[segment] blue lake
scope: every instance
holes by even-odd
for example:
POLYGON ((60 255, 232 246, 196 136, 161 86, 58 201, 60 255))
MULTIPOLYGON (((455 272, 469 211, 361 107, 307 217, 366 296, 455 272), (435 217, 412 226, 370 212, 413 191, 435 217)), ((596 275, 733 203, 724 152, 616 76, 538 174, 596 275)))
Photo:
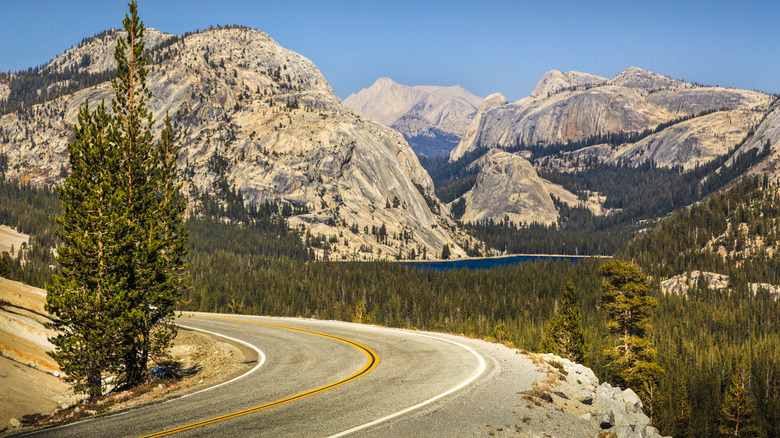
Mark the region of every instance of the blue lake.
POLYGON ((413 261, 399 262, 407 266, 425 270, 430 269, 438 271, 466 268, 470 270, 475 269, 488 269, 503 266, 514 265, 522 262, 537 261, 568 261, 574 263, 587 257, 581 256, 559 255, 515 255, 511 256, 454 260, 442 261, 413 261))

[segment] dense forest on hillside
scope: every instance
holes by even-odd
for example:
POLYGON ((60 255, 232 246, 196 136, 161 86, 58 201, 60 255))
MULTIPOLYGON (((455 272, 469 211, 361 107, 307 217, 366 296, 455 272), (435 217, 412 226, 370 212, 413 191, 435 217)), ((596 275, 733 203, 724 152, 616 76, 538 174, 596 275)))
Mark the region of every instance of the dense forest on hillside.
POLYGON ((732 281, 780 284, 780 191, 780 187, 765 177, 744 179, 725 192, 714 194, 704 202, 676 212, 660 223, 658 227, 636 238, 621 254, 623 258, 634 260, 649 272, 664 277, 668 277, 696 269, 729 275, 732 281))
MULTIPOLYGON (((586 259, 574 264, 566 262, 538 262, 488 270, 436 272, 415 270, 398 264, 381 262, 372 263, 306 262, 294 259, 243 255, 220 251, 210 255, 202 252, 191 257, 191 270, 195 280, 182 308, 194 310, 308 317, 351 321, 359 315, 358 306, 362 305, 373 323, 389 326, 451 332, 509 342, 524 350, 538 351, 540 338, 554 312, 564 284, 572 280, 578 288, 583 327, 588 345, 588 364, 601 378, 609 380, 601 353, 606 345, 606 316, 600 306, 599 260, 586 259)), ((666 370, 653 401, 653 415, 662 432, 683 436, 711 436, 716 434, 719 412, 732 376, 746 367, 752 376, 752 393, 758 409, 757 421, 768 437, 780 434, 780 323, 780 303, 764 293, 754 297, 746 292, 724 295, 705 290, 689 297, 661 296, 657 282, 650 290, 659 303, 651 318, 651 337, 658 349, 658 362, 666 370), (688 410, 679 415, 679 405, 688 405, 688 410), (676 430, 682 422, 686 430, 676 430)))
MULTIPOLYGON (((533 224, 520 230, 508 223, 486 221, 462 225, 475 237, 485 242, 488 247, 508 253, 583 254, 596 255, 613 254, 623 248, 636 231, 647 227, 647 223, 700 200, 721 189, 771 152, 769 143, 761 150, 753 150, 737 156, 729 162, 741 143, 728 153, 703 166, 687 171, 677 168, 665 168, 646 163, 636 166, 625 163, 615 165, 595 162, 589 163, 584 170, 569 173, 552 170, 539 171, 539 176, 560 185, 585 200, 588 192, 596 192, 607 198, 603 206, 614 211, 606 216, 595 216, 586 208, 568 207, 555 200, 561 219, 559 223, 548 226, 533 224)), ((434 181, 437 196, 444 202, 451 202, 469 191, 476 182, 478 170, 472 163, 487 152, 487 147, 470 152, 456 162, 449 162, 443 157, 419 159, 434 181)), ((454 214, 465 206, 456 203, 452 206, 454 214)), ((553 146, 547 154, 555 155, 557 150, 553 146)), ((541 155, 541 150, 535 148, 532 153, 541 155)))
POLYGON ((30 245, 25 245, 21 248, 14 248, 15 254, 4 253, 0 254, 0 276, 24 282, 41 288, 54 272, 51 266, 55 263, 53 254, 51 250, 56 244, 56 239, 54 231, 55 219, 60 213, 61 209, 59 200, 53 190, 44 188, 39 189, 0 179, 0 224, 8 226, 26 234, 30 235, 30 245))
MULTIPOLYGON (((311 317, 352 321, 357 316, 359 303, 364 306, 371 321, 381 325, 452 332, 509 342, 526 351, 537 351, 545 328, 553 316, 565 282, 572 281, 576 285, 588 350, 588 363, 601 379, 609 379, 601 353, 609 340, 605 334, 606 315, 600 307, 601 281, 598 272, 599 260, 586 259, 574 264, 567 262, 535 262, 488 270, 436 272, 412 269, 396 263, 362 263, 314 262, 298 231, 288 229, 278 207, 268 206, 243 213, 254 218, 250 223, 238 224, 210 215, 189 219, 191 287, 180 304, 181 310, 192 310, 311 317)), ((732 295, 700 289, 686 297, 661 295, 656 279, 650 292, 660 303, 652 314, 650 335, 658 350, 658 363, 667 370, 654 396, 652 416, 662 433, 678 436, 710 436, 716 434, 719 416, 732 376, 746 368, 751 376, 750 394, 757 409, 756 418, 764 437, 780 436, 780 307, 780 303, 761 293, 754 296, 741 287, 732 295)), ((10 206, 2 217, 33 234, 53 232, 53 223, 34 218, 57 216, 59 208, 55 193, 4 183, 0 196, 0 206, 10 206)), ((43 274, 29 275, 32 265, 17 266, 16 278, 40 286, 46 281, 43 274)))

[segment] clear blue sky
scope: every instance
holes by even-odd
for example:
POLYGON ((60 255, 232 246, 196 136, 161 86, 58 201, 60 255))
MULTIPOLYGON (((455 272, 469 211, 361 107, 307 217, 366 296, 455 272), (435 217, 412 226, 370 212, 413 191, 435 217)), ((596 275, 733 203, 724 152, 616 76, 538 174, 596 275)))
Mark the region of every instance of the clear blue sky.
MULTIPOLYGON (((676 78, 707 84, 780 92, 780 1, 663 1, 485 1, 338 1, 140 0, 139 12, 146 25, 170 33, 180 33, 219 24, 240 24, 262 30, 285 47, 302 54, 316 63, 337 94, 342 98, 372 84, 379 77, 387 76, 406 85, 460 85, 481 97, 499 91, 512 101, 528 95, 540 77, 549 69, 574 70, 612 77, 627 66, 637 66, 676 78)), ((0 71, 13 71, 45 63, 86 37, 112 27, 120 27, 127 1, 105 0, 0 0, 0 71)))

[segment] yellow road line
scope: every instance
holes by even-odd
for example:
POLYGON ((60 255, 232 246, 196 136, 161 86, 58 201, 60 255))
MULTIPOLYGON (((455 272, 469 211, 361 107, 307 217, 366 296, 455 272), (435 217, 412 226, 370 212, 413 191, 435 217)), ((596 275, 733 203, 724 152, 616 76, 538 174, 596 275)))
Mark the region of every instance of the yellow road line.
POLYGON ((363 368, 356 373, 346 378, 328 385, 280 400, 252 408, 168 430, 145 436, 141 438, 148 438, 159 437, 188 430, 245 415, 304 398, 339 386, 356 379, 366 374, 376 367, 378 360, 378 356, 369 348, 361 344, 354 341, 336 336, 310 330, 267 323, 228 318, 199 315, 192 315, 198 317, 240 322, 285 329, 306 333, 332 339, 349 344, 361 350, 367 356, 367 361, 363 368))

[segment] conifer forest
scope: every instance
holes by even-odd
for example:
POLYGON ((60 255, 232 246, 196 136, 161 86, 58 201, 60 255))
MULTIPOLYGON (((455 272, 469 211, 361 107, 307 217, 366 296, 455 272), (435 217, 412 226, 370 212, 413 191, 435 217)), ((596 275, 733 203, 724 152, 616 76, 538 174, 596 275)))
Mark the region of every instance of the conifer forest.
MULTIPOLYGON (((185 222, 190 240, 189 264, 191 280, 177 307, 182 310, 307 317, 352 321, 362 306, 373 324, 449 332, 507 342, 524 351, 543 351, 543 340, 569 282, 575 291, 585 346, 586 363, 602 380, 617 381, 604 353, 612 341, 607 325, 611 318, 602 301, 601 259, 584 259, 578 262, 530 262, 487 270, 422 271, 391 262, 365 262, 315 261, 297 231, 287 227, 278 207, 269 205, 242 224, 228 224, 216 216, 191 217, 185 222)), ((702 268, 731 275, 735 285, 731 292, 709 290, 706 284, 698 284, 686 295, 661 294, 659 279, 664 272, 677 272, 674 267, 694 266, 690 255, 676 247, 694 248, 679 239, 679 228, 695 230, 696 220, 709 225, 691 233, 692 242, 711 240, 710 236, 718 236, 731 248, 739 248, 738 237, 722 233, 731 219, 762 218, 741 235, 745 242, 755 242, 756 231, 765 236, 764 245, 776 241, 776 226, 779 199, 766 182, 756 178, 740 184, 702 204, 677 213, 625 247, 617 258, 635 262, 649 276, 647 293, 658 305, 648 312, 646 335, 657 351, 655 362, 663 371, 650 398, 644 395, 646 410, 662 433, 677 436, 715 436, 723 422, 725 404, 734 402, 734 378, 749 380, 749 389, 740 396, 753 408, 753 420, 761 436, 771 437, 780 435, 780 317, 780 302, 764 291, 753 294, 747 287, 747 281, 776 282, 778 257, 767 259, 762 252, 736 252, 728 257, 743 261, 748 269, 736 270, 707 252, 698 253, 702 268)), ((54 223, 40 219, 59 215, 58 197, 53 191, 34 189, 5 181, 0 186, 0 217, 42 242, 54 232, 54 223)), ((32 246, 13 257, 4 253, 0 266, 2 276, 44 287, 53 273, 49 256, 32 246), (19 259, 30 260, 21 267, 19 259)))
MULTIPOLYGON (((51 354, 78 390, 93 399, 103 395, 102 373, 117 373, 118 386, 132 388, 145 380, 149 363, 173 343, 176 312, 191 311, 312 318, 451 333, 502 343, 524 352, 552 353, 590 367, 600 380, 631 389, 641 398, 644 411, 661 434, 682 437, 748 436, 765 438, 780 437, 780 255, 780 182, 747 171, 771 154, 770 143, 738 154, 746 139, 704 165, 692 168, 588 159, 586 164, 570 171, 536 165, 586 147, 639 142, 668 128, 727 109, 709 109, 674 118, 647 129, 590 136, 579 141, 502 147, 534 161, 539 176, 582 202, 594 191, 604 196, 604 215, 550 197, 559 218, 552 223, 512 223, 508 218, 461 222, 467 208, 464 196, 478 184, 481 169, 471 164, 489 152, 487 146, 471 150, 458 160, 419 156, 420 174, 431 176, 431 189, 409 182, 420 209, 441 220, 425 232, 445 223, 458 238, 438 246, 436 258, 480 257, 486 254, 540 254, 585 256, 576 261, 556 260, 526 262, 488 269, 425 270, 402 263, 400 246, 397 261, 350 261, 329 250, 345 240, 346 230, 380 240, 409 241, 407 229, 395 234, 391 224, 342 224, 344 235, 312 234, 296 216, 333 227, 337 221, 323 213, 332 200, 336 214, 346 203, 321 189, 322 217, 308 216, 310 205, 272 197, 251 203, 228 179, 227 170, 237 159, 213 153, 202 170, 213 182, 210 192, 193 186, 194 167, 181 166, 179 134, 187 129, 180 113, 152 118, 152 95, 145 82, 150 65, 157 68, 183 39, 177 36, 145 52, 143 27, 133 1, 115 54, 115 67, 98 73, 41 66, 12 74, 0 73, 0 82, 13 91, 0 101, 0 115, 29 113, 34 105, 110 81, 112 101, 82 103, 67 148, 67 162, 57 183, 35 185, 8 177, 9 157, 0 148, 0 224, 30 236, 29 242, 0 255, 0 276, 46 290, 53 327, 59 330, 51 354), (715 287, 695 271, 728 276, 726 287, 715 287), (675 277, 685 287, 673 289, 663 283, 675 277)), ((289 118, 294 109, 319 122, 336 116, 295 97, 282 108, 268 107, 269 113, 289 118)), ((390 196, 375 211, 406 210, 406 200, 390 196)), ((417 140, 431 148, 440 147, 423 137, 417 140)), ((355 158, 350 151, 342 165, 355 158)))

